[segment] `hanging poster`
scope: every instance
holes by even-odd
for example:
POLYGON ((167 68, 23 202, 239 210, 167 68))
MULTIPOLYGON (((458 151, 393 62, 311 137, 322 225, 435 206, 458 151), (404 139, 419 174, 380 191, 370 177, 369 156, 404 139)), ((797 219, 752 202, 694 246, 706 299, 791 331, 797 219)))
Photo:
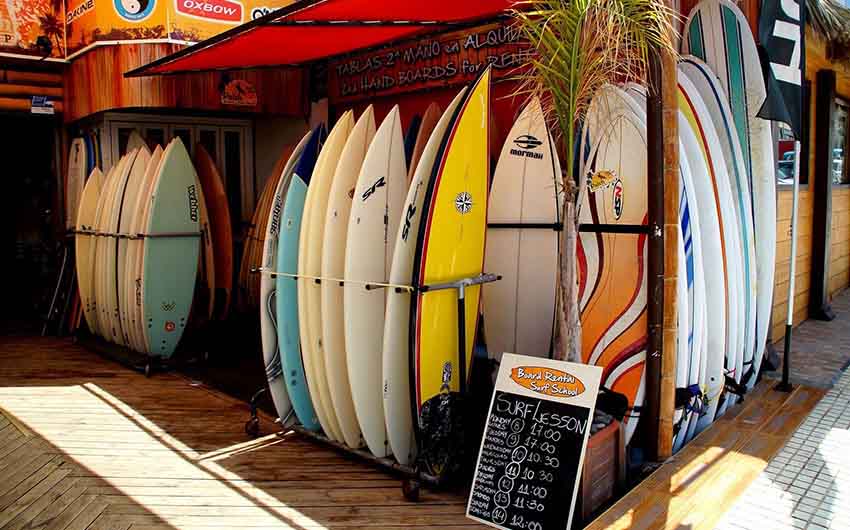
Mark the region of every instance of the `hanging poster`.
POLYGON ((601 367, 505 353, 502 357, 478 458, 467 508, 467 517, 498 528, 517 530, 564 530, 570 528, 576 496, 602 373, 601 367))
POLYGON ((50 44, 50 57, 65 57, 65 25, 63 19, 64 4, 62 0, 0 0, 0 52, 23 54, 41 57, 45 56, 45 48, 36 46, 39 37, 43 35, 50 44))
POLYGON ((517 68, 526 63, 532 47, 522 39, 519 31, 507 25, 496 23, 415 40, 404 44, 355 55, 336 61, 331 61, 328 68, 329 72, 328 93, 332 104, 346 103, 368 98, 468 83, 472 81, 480 70, 487 65, 492 65, 495 79, 517 74, 517 68))

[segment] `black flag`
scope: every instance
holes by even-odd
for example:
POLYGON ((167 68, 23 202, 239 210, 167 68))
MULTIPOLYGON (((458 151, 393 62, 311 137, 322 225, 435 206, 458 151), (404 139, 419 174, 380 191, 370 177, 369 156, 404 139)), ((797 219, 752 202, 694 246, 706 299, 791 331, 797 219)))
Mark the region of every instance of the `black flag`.
POLYGON ((759 38, 767 91, 767 97, 757 116, 765 119, 784 122, 790 126, 797 140, 801 139, 804 128, 803 111, 803 88, 805 73, 805 20, 806 0, 763 0, 759 23, 759 38))

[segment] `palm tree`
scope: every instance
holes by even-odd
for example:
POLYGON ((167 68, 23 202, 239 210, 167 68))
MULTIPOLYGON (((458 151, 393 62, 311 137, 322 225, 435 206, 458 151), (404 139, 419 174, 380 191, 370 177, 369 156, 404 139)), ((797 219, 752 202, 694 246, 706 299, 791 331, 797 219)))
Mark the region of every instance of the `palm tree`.
POLYGON ((64 55, 63 39, 64 25, 54 13, 46 13, 38 17, 40 28, 42 32, 53 44, 53 50, 61 55, 64 55))
POLYGON ((581 361, 581 328, 577 296, 576 245, 578 216, 577 209, 579 182, 576 173, 575 149, 577 133, 593 98, 605 84, 631 81, 647 84, 648 62, 652 53, 668 53, 676 56, 673 21, 677 15, 661 0, 528 0, 518 3, 513 15, 521 32, 534 49, 529 67, 521 71, 519 94, 538 95, 543 102, 547 117, 558 137, 566 160, 565 196, 560 264, 559 358, 581 361))

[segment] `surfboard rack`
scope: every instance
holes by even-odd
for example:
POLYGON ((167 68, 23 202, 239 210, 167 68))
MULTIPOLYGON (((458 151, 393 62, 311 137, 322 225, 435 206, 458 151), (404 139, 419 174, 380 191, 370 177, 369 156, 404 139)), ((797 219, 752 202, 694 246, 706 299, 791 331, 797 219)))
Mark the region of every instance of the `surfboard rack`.
POLYGON ((111 237, 119 239, 137 240, 161 238, 180 238, 201 237, 204 232, 168 232, 148 234, 142 233, 133 234, 129 233, 113 232, 107 232, 84 229, 78 229, 73 231, 74 234, 92 235, 98 237, 111 237))
MULTIPOLYGON (((453 289, 457 291, 458 329, 458 374, 462 394, 466 389, 466 364, 463 360, 467 341, 464 316, 466 288, 493 282, 503 279, 501 275, 485 273, 455 281, 419 286, 402 285, 386 283, 356 281, 279 272, 260 267, 251 269, 252 273, 268 274, 274 277, 300 278, 318 281, 335 281, 343 285, 347 283, 362 285, 369 289, 391 288, 397 292, 418 292, 423 293, 453 289)), ((308 438, 347 454, 354 456, 395 473, 403 476, 402 491, 406 499, 413 502, 418 501, 421 483, 433 487, 441 487, 445 485, 444 478, 422 470, 419 465, 403 465, 397 462, 391 457, 378 457, 366 450, 352 448, 343 443, 332 440, 320 432, 309 430, 298 424, 286 425, 279 418, 277 422, 283 430, 276 434, 282 436, 289 431, 294 431, 308 438)), ((251 414, 245 425, 245 432, 253 436, 259 435, 258 401, 267 394, 265 386, 254 394, 250 403, 251 414)))
POLYGON ((579 224, 579 232, 588 233, 603 233, 630 234, 641 235, 650 233, 650 225, 619 224, 611 224, 600 223, 596 224, 579 224))

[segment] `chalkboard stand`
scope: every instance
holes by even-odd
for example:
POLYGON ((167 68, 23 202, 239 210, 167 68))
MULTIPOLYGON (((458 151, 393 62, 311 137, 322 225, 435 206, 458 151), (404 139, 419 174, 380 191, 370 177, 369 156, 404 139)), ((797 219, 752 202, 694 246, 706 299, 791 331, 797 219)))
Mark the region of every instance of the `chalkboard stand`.
MULTIPOLYGON (((402 488, 405 498, 411 501, 418 500, 420 483, 433 487, 439 487, 443 485, 442 477, 427 473, 414 466, 401 465, 391 457, 377 457, 367 450, 351 448, 345 444, 330 439, 320 432, 311 431, 297 424, 285 427, 286 430, 292 430, 304 436, 336 450, 356 457, 404 477, 402 488)), ((421 293, 452 289, 457 290, 458 330, 458 361, 461 394, 466 391, 466 367, 463 359, 467 344, 465 324, 465 302, 466 288, 493 282, 500 280, 502 276, 487 273, 451 282, 421 286, 417 288, 403 288, 387 284, 369 284, 370 288, 394 287, 397 292, 417 292, 421 293)), ((251 416, 245 426, 246 432, 254 437, 259 435, 259 422, 256 403, 265 393, 265 386, 255 394, 251 404, 251 416)), ((274 275, 284 275, 273 271, 255 269, 251 272, 266 272, 274 275)), ((276 421, 280 425, 280 418, 276 421)))

